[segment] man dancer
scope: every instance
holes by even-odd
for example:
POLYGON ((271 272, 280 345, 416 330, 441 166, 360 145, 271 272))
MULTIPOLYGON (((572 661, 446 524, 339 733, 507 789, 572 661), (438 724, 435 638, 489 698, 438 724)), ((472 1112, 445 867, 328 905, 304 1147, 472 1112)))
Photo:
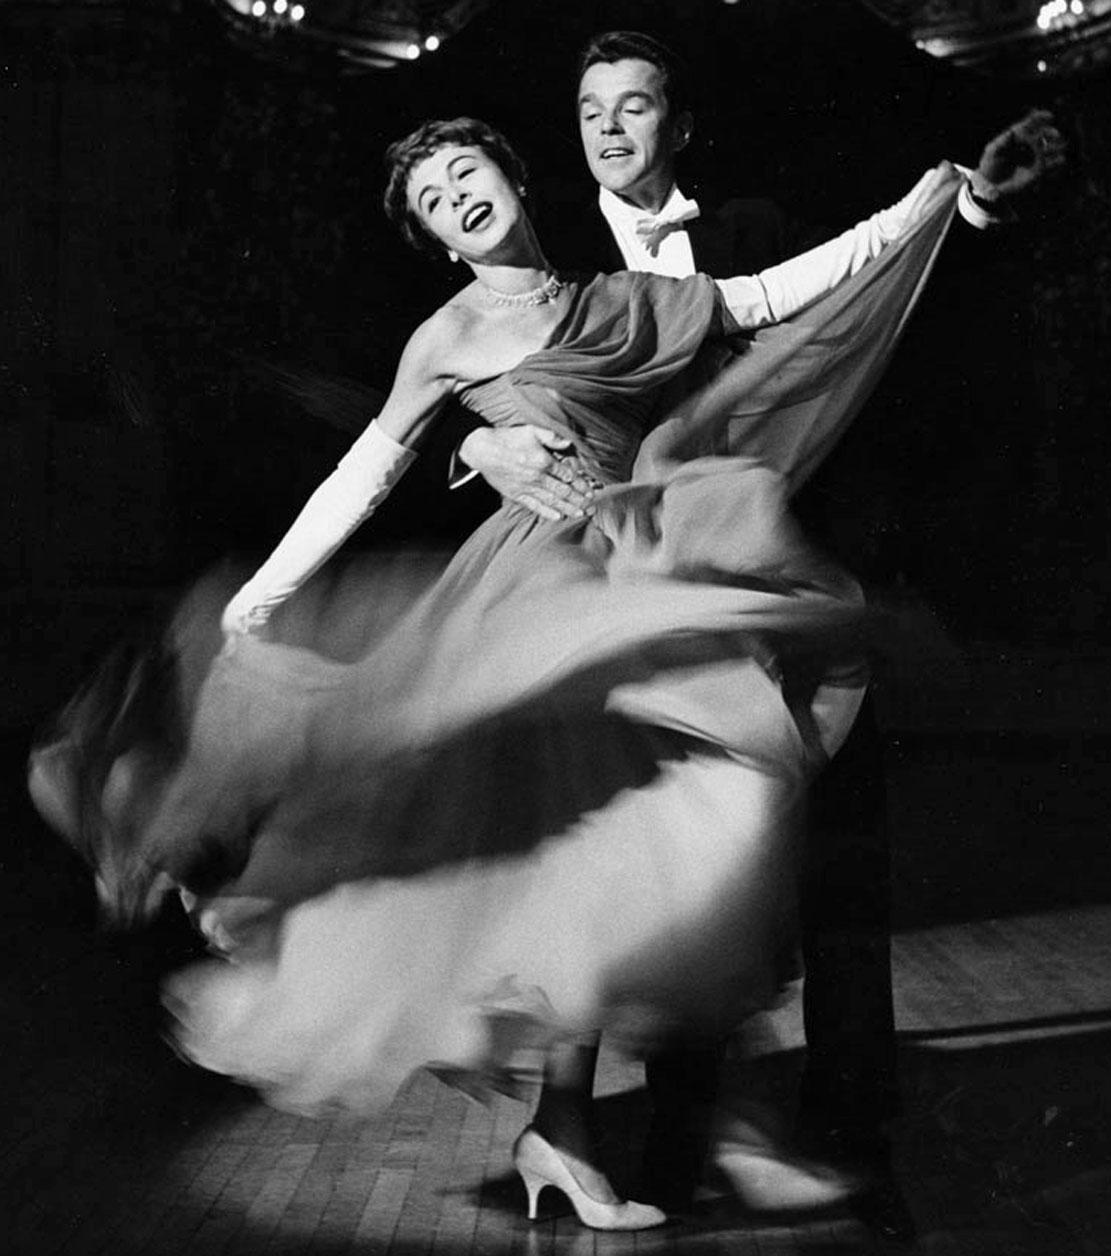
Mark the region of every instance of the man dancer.
MULTIPOLYGON (((864 1183, 855 1201, 863 1218, 886 1235, 908 1237, 914 1226, 891 1177, 888 1127, 896 1111, 895 1044, 890 958, 890 858, 879 738, 872 713, 866 707, 853 733, 815 787, 799 894, 805 974, 803 999, 807 1054, 800 1099, 799 1146, 864 1183)), ((562 212, 555 232, 544 230, 554 265, 586 271, 641 270, 682 278, 700 271, 719 278, 760 271, 817 240, 803 240, 771 202, 763 200, 689 201, 675 184, 676 157, 691 139, 693 124, 680 65, 665 46, 637 32, 610 32, 592 39, 580 57, 578 99, 580 133, 588 166, 598 186, 596 205, 562 212), (576 235, 559 239, 570 223, 576 235)), ((646 1078, 654 1110, 645 1159, 649 1197, 674 1209, 690 1202, 711 1132, 694 1117, 713 1107, 724 1044, 685 1044, 646 1061, 646 1078)), ((475 429, 460 446, 459 457, 501 494, 553 519, 588 509, 590 486, 556 434, 528 426, 509 430, 475 429)), ((766 1144, 735 1148, 719 1164, 742 1199, 757 1207, 826 1203, 836 1193, 821 1176, 782 1159, 766 1144)), ((961 214, 978 226, 986 225, 999 189, 978 170, 962 197, 961 214)), ((1043 115, 1023 124, 1036 128, 1046 169, 1060 157, 1060 138, 1043 115)))

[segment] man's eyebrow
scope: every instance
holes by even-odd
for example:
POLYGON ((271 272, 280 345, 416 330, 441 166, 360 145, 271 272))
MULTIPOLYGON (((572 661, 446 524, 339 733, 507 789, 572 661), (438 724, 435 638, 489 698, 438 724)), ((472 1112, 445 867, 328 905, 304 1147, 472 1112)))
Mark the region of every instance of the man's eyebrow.
MULTIPOLYGON (((630 99, 639 99, 651 104, 655 102, 655 96, 646 89, 630 89, 620 93, 616 100, 619 105, 630 99)), ((588 93, 581 96, 578 102, 580 106, 588 103, 601 104, 600 99, 596 93, 588 93)))

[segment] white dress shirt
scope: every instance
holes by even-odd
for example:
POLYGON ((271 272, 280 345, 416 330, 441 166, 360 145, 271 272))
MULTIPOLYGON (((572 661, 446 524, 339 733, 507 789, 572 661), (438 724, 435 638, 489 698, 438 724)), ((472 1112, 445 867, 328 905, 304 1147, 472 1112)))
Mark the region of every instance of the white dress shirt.
POLYGON ((694 204, 682 195, 675 185, 658 214, 649 216, 644 210, 624 201, 606 188, 599 187, 599 209, 606 220, 622 254, 627 269, 679 278, 688 277, 696 273, 691 243, 686 227, 681 223, 671 228, 654 248, 637 231, 637 227, 644 219, 677 216, 694 204))

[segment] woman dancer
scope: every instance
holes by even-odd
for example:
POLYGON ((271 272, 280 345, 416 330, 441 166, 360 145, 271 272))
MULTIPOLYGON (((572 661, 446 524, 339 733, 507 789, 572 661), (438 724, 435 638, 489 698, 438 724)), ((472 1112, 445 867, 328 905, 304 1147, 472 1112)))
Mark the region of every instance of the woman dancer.
POLYGON ((250 1080, 288 1108, 370 1111, 422 1062, 471 1089, 519 1083, 522 1051, 546 1053, 547 1079, 535 1122, 514 1148, 533 1214, 541 1186, 560 1186, 588 1226, 630 1229, 661 1223, 659 1210, 619 1199, 596 1165, 589 1120, 594 1034, 606 1027, 636 1046, 689 1025, 716 1032, 767 1001, 791 927, 790 888, 795 817, 807 781, 843 740, 862 695, 859 593, 851 580, 808 547, 785 511, 790 486, 828 447, 885 361, 946 226, 964 177, 948 164, 926 175, 904 200, 815 251, 752 278, 672 280, 628 274, 569 282, 551 272, 522 203, 522 165, 503 138, 484 124, 462 119, 427 124, 391 149, 387 210, 411 243, 428 243, 467 263, 475 278, 412 335, 384 408, 310 500, 272 555, 226 606, 221 622, 229 642, 201 686, 185 756, 146 798, 133 866, 182 886, 223 958, 178 976, 169 992, 183 1050, 205 1066, 250 1080), (257 637, 272 616, 388 494, 452 395, 494 423, 539 422, 566 435, 604 489, 591 517, 547 523, 508 502, 470 538, 443 575, 350 664, 257 637), (811 310, 814 316, 763 339, 727 340, 811 310), (215 847, 236 874, 198 880, 215 847))

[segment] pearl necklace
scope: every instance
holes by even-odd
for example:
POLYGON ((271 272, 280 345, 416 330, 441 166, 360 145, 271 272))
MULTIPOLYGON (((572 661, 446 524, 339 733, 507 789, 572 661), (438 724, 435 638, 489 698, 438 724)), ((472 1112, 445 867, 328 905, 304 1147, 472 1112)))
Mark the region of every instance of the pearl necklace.
POLYGON ((566 284, 553 273, 540 286, 522 293, 504 293, 492 288, 479 280, 479 286, 484 300, 491 305, 514 308, 522 308, 542 305, 553 301, 566 284))

